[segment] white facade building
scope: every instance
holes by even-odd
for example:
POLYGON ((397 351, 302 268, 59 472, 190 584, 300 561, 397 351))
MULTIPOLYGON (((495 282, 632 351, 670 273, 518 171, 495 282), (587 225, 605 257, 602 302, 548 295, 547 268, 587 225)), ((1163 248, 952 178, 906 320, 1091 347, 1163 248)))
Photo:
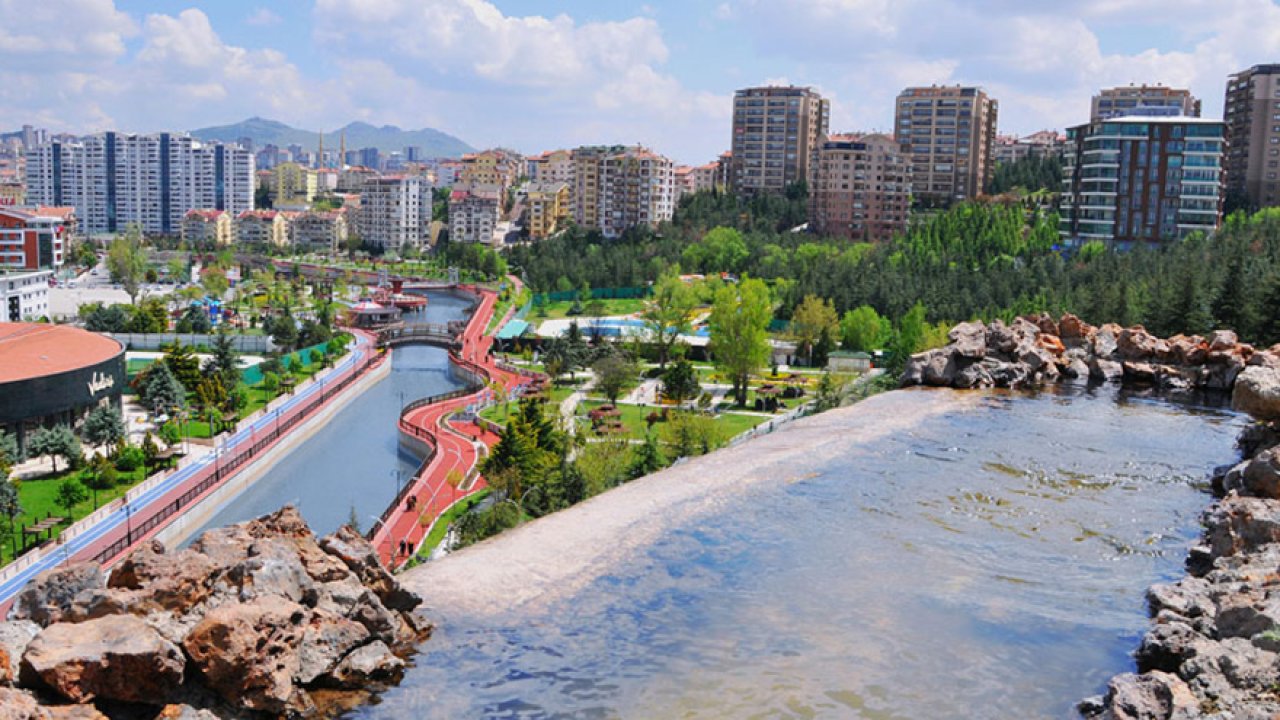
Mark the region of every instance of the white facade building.
POLYGON ((28 201, 34 204, 75 207, 82 234, 118 233, 136 223, 144 233, 178 235, 187 211, 194 209, 216 209, 235 215, 253 208, 254 162, 252 154, 234 145, 201 142, 183 134, 161 133, 142 135, 106 132, 72 142, 54 141, 42 145, 27 157, 28 201))
POLYGON ((366 243, 394 250, 410 247, 419 248, 428 243, 432 212, 432 186, 422 177, 394 175, 367 179, 362 187, 359 217, 359 237, 366 243))
POLYGON ((47 317, 49 313, 49 285, 53 272, 48 270, 30 272, 8 273, 0 272, 0 321, 9 322, 32 321, 47 317))

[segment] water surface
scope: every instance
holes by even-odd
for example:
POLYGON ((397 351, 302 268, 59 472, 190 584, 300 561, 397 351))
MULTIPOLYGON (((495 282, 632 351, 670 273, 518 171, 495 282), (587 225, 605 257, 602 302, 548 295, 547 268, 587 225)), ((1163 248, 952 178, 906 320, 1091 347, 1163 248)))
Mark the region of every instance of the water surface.
POLYGON ((1110 675, 1130 669, 1130 655, 1147 623, 1142 591, 1153 582, 1177 576, 1208 499, 1201 486, 1209 469, 1230 459, 1242 420, 1223 409, 1135 397, 1113 389, 1048 391, 1035 396, 994 394, 956 411, 924 419, 909 432, 849 445, 836 456, 813 459, 802 475, 754 483, 692 520, 680 520, 579 589, 544 588, 540 600, 497 612, 478 612, 475 607, 432 607, 438 628, 402 684, 352 718, 744 718, 1066 718, 1079 698, 1101 691, 1110 675))
MULTIPOLYGON (((213 517, 196 535, 204 530, 246 520, 277 510, 286 503, 295 504, 316 534, 327 534, 349 520, 353 511, 366 532, 398 492, 398 485, 410 479, 421 463, 418 457, 400 447, 396 424, 401 406, 418 398, 463 387, 465 383, 453 374, 444 348, 412 345, 394 348, 390 375, 351 401, 326 424, 213 517)), ((465 318, 471 302, 450 293, 429 293, 430 303, 423 309, 406 315, 406 322, 440 323, 465 318)))

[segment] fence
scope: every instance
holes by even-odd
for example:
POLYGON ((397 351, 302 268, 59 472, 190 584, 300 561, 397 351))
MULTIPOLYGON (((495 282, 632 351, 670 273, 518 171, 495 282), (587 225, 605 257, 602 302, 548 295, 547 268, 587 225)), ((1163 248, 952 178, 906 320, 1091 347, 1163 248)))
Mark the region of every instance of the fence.
MULTIPOLYGON (((645 298, 652 294, 652 288, 647 286, 638 287, 606 288, 595 288, 591 290, 592 299, 614 299, 645 298)), ((556 291, 540 293, 534 296, 534 303, 540 305, 548 302, 577 300, 579 293, 576 289, 568 291, 556 291)))
POLYGON ((141 538, 190 505, 228 477, 322 407, 328 399, 343 391, 362 376, 366 371, 381 360, 382 356, 372 353, 350 372, 339 380, 322 387, 315 397, 293 409, 285 416, 281 416, 278 409, 275 424, 259 433, 255 429, 248 445, 241 444, 228 451, 219 451, 212 463, 191 479, 195 482, 178 497, 152 512, 135 525, 132 520, 132 513, 124 535, 100 551, 93 559, 104 565, 131 546, 136 538, 141 538))
MULTIPOLYGON (((162 345, 180 342, 184 345, 211 347, 217 335, 193 333, 105 333, 132 350, 160 350, 162 345)), ((277 347, 268 335, 247 335, 233 334, 229 336, 232 340, 234 349, 241 353, 265 353, 274 351, 277 347)))

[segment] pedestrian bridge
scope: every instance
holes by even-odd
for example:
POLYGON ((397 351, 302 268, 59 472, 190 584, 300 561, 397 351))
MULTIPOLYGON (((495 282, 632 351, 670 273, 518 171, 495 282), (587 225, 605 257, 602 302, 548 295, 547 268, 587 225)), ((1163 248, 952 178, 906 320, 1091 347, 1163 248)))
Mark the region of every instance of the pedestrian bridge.
POLYGON ((460 346, 459 333, 451 324, 429 323, 399 324, 378 331, 378 346, 383 347, 390 347, 406 344, 428 344, 448 348, 454 348, 460 346))

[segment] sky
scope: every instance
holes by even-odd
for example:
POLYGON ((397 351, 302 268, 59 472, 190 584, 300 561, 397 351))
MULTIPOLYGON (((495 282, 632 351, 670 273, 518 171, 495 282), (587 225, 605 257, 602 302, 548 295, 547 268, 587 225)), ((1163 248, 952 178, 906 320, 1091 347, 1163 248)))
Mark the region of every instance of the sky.
POLYGON ((729 146, 731 99, 735 88, 784 83, 812 86, 832 100, 832 132, 892 130, 893 97, 905 86, 936 84, 981 85, 998 100, 1000 133, 1022 134, 1087 122, 1090 96, 1102 87, 1145 82, 1190 88, 1203 102, 1205 116, 1220 117, 1226 75, 1259 63, 1280 62, 1280 0, 650 0, 645 4, 604 0, 221 0, 205 3, 164 0, 0 0, 0 130, 30 124, 69 132, 187 130, 260 116, 309 129, 333 129, 355 120, 410 128, 435 127, 478 147, 505 146, 526 152, 596 143, 642 143, 685 164, 708 163, 729 146))

